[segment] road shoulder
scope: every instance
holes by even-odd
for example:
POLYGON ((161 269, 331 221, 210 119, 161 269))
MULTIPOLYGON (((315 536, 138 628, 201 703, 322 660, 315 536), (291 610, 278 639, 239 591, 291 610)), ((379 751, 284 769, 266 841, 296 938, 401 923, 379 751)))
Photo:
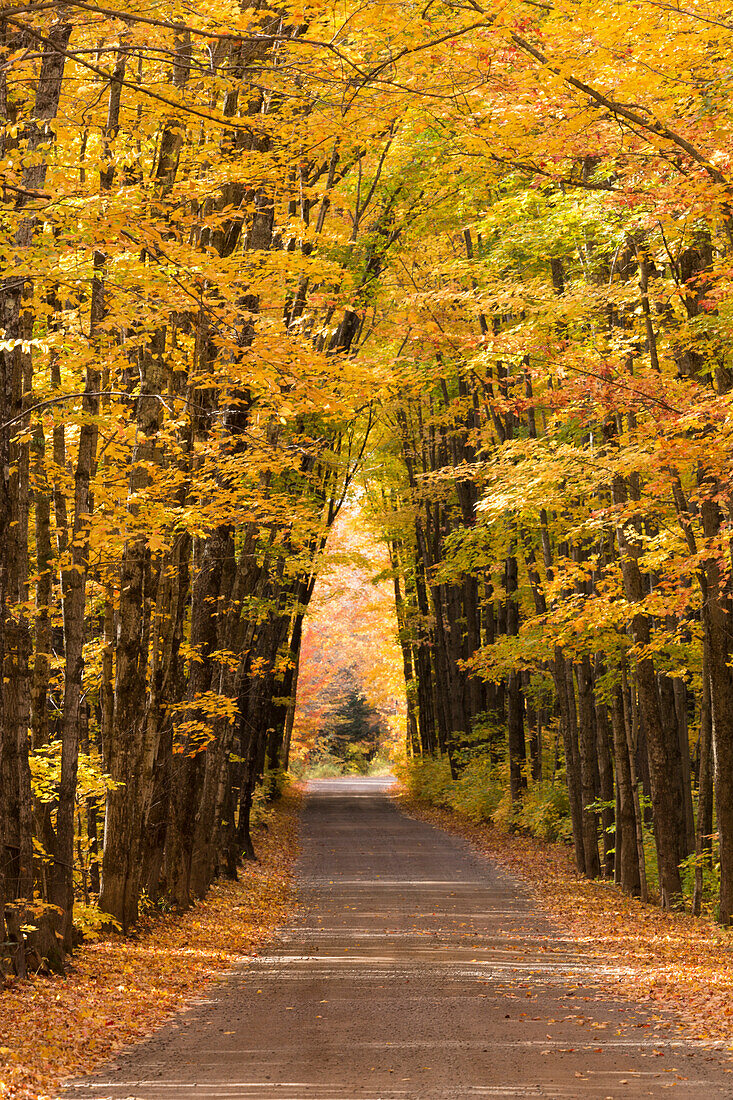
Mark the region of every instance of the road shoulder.
POLYGON ((697 918, 685 913, 670 913, 626 895, 614 883, 587 880, 576 873, 569 848, 530 837, 512 835, 488 823, 476 823, 453 811, 419 802, 400 789, 393 796, 403 813, 466 839, 474 849, 517 878, 529 890, 538 907, 605 968, 619 966, 619 976, 606 981, 609 992, 673 1014, 681 1029, 693 1039, 725 1041, 733 1047, 733 933, 706 918, 697 918))
POLYGON ((291 789, 271 811, 266 829, 259 829, 254 838, 259 861, 245 865, 238 882, 221 881, 213 886, 205 898, 183 915, 169 914, 142 921, 133 936, 112 938, 82 946, 73 958, 73 967, 66 979, 37 977, 25 982, 9 981, 0 991, 0 1100, 44 1100, 55 1093, 61 1080, 99 1069, 122 1050, 147 1037, 228 973, 271 943, 277 929, 287 921, 293 905, 293 872, 298 846, 300 795, 291 789))

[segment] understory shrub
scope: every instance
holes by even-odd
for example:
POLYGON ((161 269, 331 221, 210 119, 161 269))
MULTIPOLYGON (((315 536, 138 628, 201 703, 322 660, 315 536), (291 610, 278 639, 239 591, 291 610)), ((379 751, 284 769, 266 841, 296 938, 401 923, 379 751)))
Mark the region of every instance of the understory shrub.
POLYGON ((452 782, 449 763, 447 757, 439 758, 415 758, 404 762, 398 769, 398 776, 411 795, 416 799, 433 805, 447 807, 451 805, 449 795, 452 782))
POLYGON ((495 774, 496 770, 489 759, 476 759, 467 765, 457 780, 451 781, 448 795, 451 808, 477 822, 492 820, 501 800, 503 792, 502 785, 495 774))
POLYGON ((514 816, 515 823, 532 835, 548 841, 570 841, 572 837, 572 828, 569 813, 569 802, 567 790, 564 782, 560 781, 553 783, 545 781, 530 783, 514 816))
POLYGON ((567 790, 560 776, 556 782, 530 780, 520 804, 512 810, 509 796, 507 766, 503 761, 497 764, 485 757, 475 757, 466 764, 457 779, 452 779, 447 757, 407 759, 398 769, 399 779, 416 800, 451 809, 477 822, 489 821, 501 828, 522 830, 547 841, 569 841, 572 837, 567 790))
POLYGON ((367 774, 372 777, 380 777, 392 775, 393 766, 387 757, 378 752, 369 763, 367 774))
POLYGON ((324 755, 315 761, 307 763, 299 760, 292 761, 289 768, 290 772, 296 779, 301 780, 329 778, 335 778, 344 774, 343 762, 329 755, 324 755))

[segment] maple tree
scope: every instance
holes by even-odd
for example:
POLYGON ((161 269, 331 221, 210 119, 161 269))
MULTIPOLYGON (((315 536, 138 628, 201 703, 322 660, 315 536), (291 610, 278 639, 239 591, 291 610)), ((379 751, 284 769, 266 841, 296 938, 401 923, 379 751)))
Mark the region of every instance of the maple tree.
POLYGON ((15 968, 22 973, 29 950, 59 969, 74 940, 74 897, 97 897, 106 920, 125 929, 135 922, 142 893, 185 907, 252 850, 248 822, 256 784, 287 765, 305 623, 330 531, 357 479, 387 548, 407 700, 408 752, 498 791, 506 820, 520 826, 564 776, 577 866, 590 876, 613 874, 630 893, 645 892, 655 872, 663 906, 680 905, 691 858, 699 909, 707 870, 720 863, 719 918, 733 915, 733 697, 730 552, 731 24, 711 0, 688 7, 665 3, 429 4, 419 17, 404 5, 162 3, 2 6, 0 20, 3 202, 0 367, 1 908, 15 968))
POLYGON ((394 329, 391 400, 385 402, 388 474, 375 496, 403 592, 398 598, 417 708, 418 753, 445 757, 453 785, 476 766, 475 783, 506 779, 513 823, 525 825, 548 763, 543 733, 561 738, 576 862, 590 876, 613 873, 630 892, 647 891, 647 870, 656 871, 662 905, 679 905, 683 894, 682 865, 696 864, 694 907, 699 908, 714 828, 719 842, 720 918, 727 923, 733 902, 730 854, 730 729, 728 485, 730 481, 728 328, 730 115, 718 62, 730 52, 730 29, 713 9, 644 5, 644 45, 636 21, 616 8, 559 4, 533 14, 508 5, 447 50, 446 82, 410 122, 419 144, 404 186, 414 187, 383 310, 385 330, 394 329), (646 868, 645 829, 651 820, 655 850, 652 868, 646 868))
POLYGON ((358 368, 340 365, 357 337, 356 315, 348 307, 363 275, 343 250, 344 211, 325 228, 333 185, 364 155, 321 121, 317 139, 303 127, 313 107, 307 87, 296 111, 284 92, 293 75, 283 46, 299 29, 280 14, 226 4, 184 14, 173 4, 163 8, 2 9, 4 147, 2 410, 2 732, 2 908, 16 968, 22 974, 29 947, 58 969, 72 944, 74 891, 83 872, 113 927, 134 923, 142 891, 184 907, 220 873, 235 876, 240 853, 251 851, 248 824, 254 786, 281 749, 304 609, 312 594, 313 568, 370 431, 358 368), (33 798, 32 773, 39 759, 53 763, 50 796, 33 798), (77 781, 81 748, 103 788, 83 798, 77 781))

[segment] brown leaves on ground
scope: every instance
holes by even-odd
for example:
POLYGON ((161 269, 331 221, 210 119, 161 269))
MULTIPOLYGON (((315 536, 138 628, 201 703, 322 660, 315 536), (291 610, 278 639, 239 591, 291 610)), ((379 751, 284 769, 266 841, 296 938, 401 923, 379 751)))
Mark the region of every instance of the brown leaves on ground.
POLYGON ((696 1038, 733 1042, 733 933, 708 919, 677 912, 666 912, 626 895, 612 883, 586 880, 576 872, 568 847, 504 832, 488 823, 476 824, 450 810, 433 807, 402 796, 400 802, 406 813, 465 838, 504 869, 512 873, 531 890, 539 906, 547 911, 554 921, 599 962, 598 981, 614 991, 676 1014, 684 1029, 696 1038))
POLYGON ((9 982, 0 992, 0 1099, 5 1100, 38 1100, 51 1094, 61 1079, 91 1071, 124 1046, 143 1038, 231 966, 258 952, 285 920, 290 909, 292 869, 297 847, 298 794, 289 791, 273 813, 269 828, 255 838, 259 861, 245 867, 238 882, 215 883, 206 898, 185 914, 150 917, 140 923, 133 938, 116 937, 82 947, 73 958, 73 970, 66 979, 41 977, 25 982, 9 982))

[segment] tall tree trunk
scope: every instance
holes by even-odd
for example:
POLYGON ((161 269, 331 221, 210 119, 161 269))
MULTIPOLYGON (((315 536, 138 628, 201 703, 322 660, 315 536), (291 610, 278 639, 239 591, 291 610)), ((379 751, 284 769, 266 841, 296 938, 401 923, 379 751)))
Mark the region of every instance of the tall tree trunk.
MULTIPOLYGON (((644 818, 639 791, 639 780, 636 761, 638 756, 638 712, 631 689, 628 684, 626 666, 622 663, 621 676, 621 696, 631 775, 636 825, 636 833, 640 882, 640 899, 645 903, 648 899, 648 890, 644 841, 644 818)), ((642 755, 646 761, 646 752, 642 755)))
MULTIPOLYGON (((507 723, 510 778, 510 797, 513 808, 517 805, 527 785, 527 779, 524 769, 526 762, 526 745, 524 733, 524 701, 521 686, 521 674, 513 670, 509 675, 507 683, 507 723)), ((505 563, 506 619, 508 637, 516 636, 519 631, 519 610, 517 598, 518 578, 517 558, 510 554, 505 563)))
MULTIPOLYGON (((651 640, 651 626, 649 615, 638 609, 631 619, 630 630, 634 643, 640 654, 636 659, 636 672, 638 701, 647 743, 655 834, 658 858, 661 903, 665 909, 679 906, 683 897, 679 866, 683 855, 679 848, 681 807, 675 798, 675 787, 670 759, 667 733, 663 722, 654 663, 648 654, 651 640)), ((638 560, 642 549, 632 522, 618 525, 617 534, 625 595, 632 607, 641 603, 644 596, 643 582, 638 560)), ((614 504, 625 504, 628 496, 623 479, 615 477, 613 483, 614 504)), ((730 762, 733 767, 733 750, 730 762)))
MULTIPOLYGON (((32 448, 36 489, 34 497, 36 560, 36 598, 34 656, 31 696, 31 727, 33 748, 36 752, 49 743, 49 704, 52 646, 52 613, 54 557, 51 534, 51 491, 48 481, 43 427, 39 424, 34 435, 32 448)), ((48 870, 55 846, 55 834, 53 830, 50 801, 35 801, 35 832, 42 851, 37 854, 36 865, 37 888, 42 899, 48 901, 48 870)), ((40 921, 48 930, 43 943, 38 946, 40 955, 56 965, 60 962, 54 919, 40 921)))
POLYGON ((148 468, 159 466, 161 459, 157 438, 161 420, 161 403, 157 396, 162 390, 165 374, 161 358, 166 333, 158 333, 154 345, 143 352, 141 396, 137 400, 137 441, 133 454, 129 501, 129 519, 131 530, 126 540, 121 570, 115 658, 114 708, 112 729, 105 750, 108 769, 115 786, 107 792, 105 833, 100 906, 126 929, 137 920, 142 864, 142 849, 146 818, 152 794, 153 767, 158 747, 151 735, 151 728, 146 719, 147 681, 151 601, 154 595, 154 582, 146 536, 134 530, 138 520, 140 496, 149 483, 148 468))
MULTIPOLYGON (((678 848, 682 859, 694 850, 694 822, 693 826, 693 847, 689 846, 688 824, 686 820, 687 802, 691 792, 685 790, 685 772, 683 766, 678 712, 673 681, 670 677, 662 674, 657 676, 657 685, 663 725, 666 732, 668 763, 670 773, 669 778, 674 794, 675 803, 679 807, 678 818, 678 848)), ((687 756, 687 782, 689 787, 689 750, 685 744, 687 756)))
POLYGON ((701 912, 703 896, 703 879, 704 863, 712 863, 713 801, 712 719, 710 678, 709 673, 709 645, 706 636, 703 647, 702 680, 702 695, 700 712, 699 752, 698 775, 698 805, 697 809, 695 882, 693 900, 693 911, 697 916, 701 912))
MULTIPOLYGON (((73 907, 74 826, 80 733, 85 627, 86 588, 89 564, 89 541, 90 483, 96 456, 97 431, 96 420, 99 410, 99 371, 89 366, 83 403, 84 420, 80 431, 78 457, 75 475, 74 517, 70 548, 70 560, 62 569, 63 614, 65 647, 65 681, 63 707, 61 763, 57 810, 56 841, 49 893, 50 900, 62 913, 59 924, 64 949, 69 953, 72 947, 73 907)), ((103 308, 100 283, 95 278, 92 289, 92 327, 100 321, 103 308)))
POLYGON ((29 154, 15 206, 18 221, 14 242, 16 253, 13 272, 0 286, 0 321, 4 345, 0 353, 0 591, 0 765, 4 794, 0 820, 5 845, 0 882, 0 913, 4 913, 10 938, 15 944, 15 965, 19 973, 25 973, 24 926, 31 922, 22 903, 5 908, 10 899, 32 899, 33 875, 33 812, 28 754, 31 717, 31 682, 29 665, 32 648, 31 628, 23 607, 27 598, 29 501, 28 496, 29 446, 16 437, 23 425, 26 399, 32 384, 31 352, 23 351, 22 342, 32 339, 34 318, 24 304, 30 298, 30 283, 22 266, 39 228, 38 216, 22 213, 35 193, 43 190, 47 172, 47 156, 36 153, 40 146, 54 137, 48 123, 57 115, 71 24, 60 20, 51 26, 45 39, 31 120, 25 128, 26 148, 29 154))
MULTIPOLYGON (((615 820, 614 797, 614 769, 610 745, 611 741, 608 708, 595 697, 595 720, 600 792, 600 796, 603 806, 601 813, 604 873, 609 878, 614 876, 616 841, 614 834, 615 820)), ((596 684, 601 666, 601 658, 597 654, 594 671, 594 680, 596 684)))
POLYGON ((679 744, 682 789, 684 801, 685 842, 688 854, 695 852, 695 821, 692 794, 692 784, 687 707, 688 690, 684 680, 678 676, 672 679, 673 687, 679 744))
POLYGON ((600 877, 601 870, 598 849, 598 823, 597 814, 590 808, 595 800, 596 749, 594 703, 592 673, 589 655, 585 655, 575 669, 578 686, 578 734, 580 761, 583 836, 585 874, 590 878, 600 877))
POLYGON ((579 751, 574 710, 569 707, 569 694, 572 689, 572 681, 568 684, 568 663, 561 648, 555 645, 553 671, 556 695, 560 713, 560 724, 563 741, 570 812, 576 867, 580 873, 585 873, 585 856, 579 751))
POLYGON ((199 540, 194 555, 191 612, 190 646, 197 658, 191 661, 186 696, 186 709, 181 713, 184 726, 196 725, 192 733, 180 736, 177 754, 176 781, 171 793, 170 820, 166 841, 167 888, 171 898, 180 909, 186 908, 191 902, 191 866, 201 786, 206 762, 206 753, 203 729, 210 721, 210 714, 197 709, 197 700, 206 696, 212 689, 213 662, 212 655, 218 648, 217 619, 224 609, 221 600, 222 570, 229 553, 231 529, 223 526, 210 536, 199 540))
MULTIPOLYGON (((637 842, 638 805, 635 801, 635 767, 632 774, 633 755, 629 750, 626 734, 622 688, 616 685, 613 692, 611 707, 611 724, 613 733, 619 813, 616 822, 616 846, 615 858, 621 888, 633 896, 641 894, 640 854, 637 842)), ((641 856, 643 860, 643 841, 641 856)))
MULTIPOLYGON (((711 699, 715 802, 717 826, 720 846, 720 871, 721 875, 719 919, 724 925, 733 922, 733 670, 731 666, 731 621, 731 600, 728 590, 729 582, 717 556, 712 554, 704 564, 704 583, 703 616, 706 634, 711 699)), ((710 541, 717 537, 721 524, 720 510, 714 499, 706 499, 701 508, 704 534, 710 541)))

